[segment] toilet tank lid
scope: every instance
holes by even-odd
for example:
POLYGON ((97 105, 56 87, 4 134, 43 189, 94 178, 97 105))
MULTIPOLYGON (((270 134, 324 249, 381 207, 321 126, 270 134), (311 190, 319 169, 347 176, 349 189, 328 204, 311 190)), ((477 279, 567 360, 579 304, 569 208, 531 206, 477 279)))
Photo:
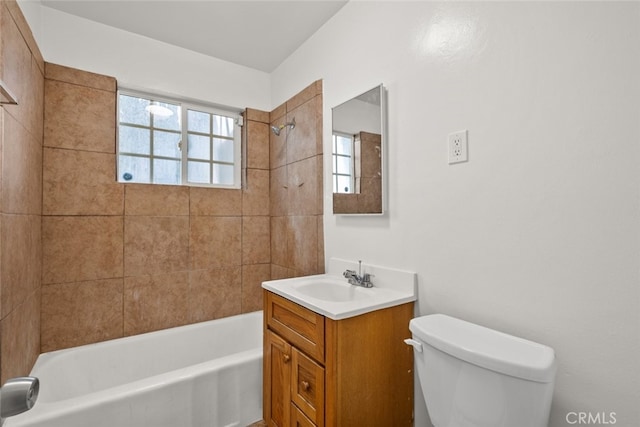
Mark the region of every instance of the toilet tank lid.
POLYGON ((478 366, 518 378, 545 383, 553 382, 556 370, 554 350, 550 347, 497 331, 442 314, 435 314, 415 318, 410 321, 409 327, 414 336, 433 347, 452 356, 478 366))

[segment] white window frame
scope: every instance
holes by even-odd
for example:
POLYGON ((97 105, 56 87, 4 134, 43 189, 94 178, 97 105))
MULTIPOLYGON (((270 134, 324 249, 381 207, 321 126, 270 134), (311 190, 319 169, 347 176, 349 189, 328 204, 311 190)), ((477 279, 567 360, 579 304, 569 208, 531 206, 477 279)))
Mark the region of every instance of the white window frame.
MULTIPOLYGON (((242 129, 243 119, 240 111, 222 108, 186 100, 156 95, 148 92, 126 89, 119 89, 117 95, 116 163, 117 181, 124 184, 180 185, 185 186, 238 189, 242 188, 242 129), (120 114, 120 95, 140 98, 150 100, 154 102, 168 103, 180 106, 181 134, 180 148, 181 156, 181 182, 173 184, 168 184, 152 182, 144 183, 122 180, 120 168, 120 114), (227 184, 192 182, 188 182, 188 126, 187 122, 188 110, 228 117, 234 119, 233 146, 234 155, 233 164, 233 184, 227 184)), ((148 155, 139 155, 139 157, 153 158, 153 152, 148 155)), ((230 164, 225 162, 217 162, 210 160, 205 162, 211 164, 215 163, 230 164)))

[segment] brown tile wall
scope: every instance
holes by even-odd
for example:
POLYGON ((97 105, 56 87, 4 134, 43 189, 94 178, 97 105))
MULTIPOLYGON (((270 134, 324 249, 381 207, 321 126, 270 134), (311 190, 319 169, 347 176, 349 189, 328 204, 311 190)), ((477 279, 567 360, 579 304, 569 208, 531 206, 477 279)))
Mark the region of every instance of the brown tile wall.
POLYGON ((43 258, 42 291, 42 352, 258 310, 262 308, 261 282, 271 277, 269 170, 269 113, 250 109, 246 111, 244 129, 246 146, 245 189, 237 190, 117 183, 115 175, 116 81, 111 78, 47 63, 45 67, 45 119, 44 123, 42 248, 43 258))
POLYGON ((3 383, 9 378, 28 374, 40 351, 40 324, 42 255, 41 236, 42 192, 42 156, 44 77, 44 62, 30 30, 16 2, 3 0, 0 4, 0 77, 18 100, 18 105, 5 105, 0 108, 0 379, 3 383))
POLYGON ((245 115, 245 189, 236 190, 121 184, 115 180, 116 81, 112 78, 45 63, 16 1, 8 0, 0 2, 0 76, 21 103, 0 108, 0 380, 29 373, 38 353, 262 309, 261 282, 268 279, 318 273, 324 270, 322 223, 322 88, 319 80, 270 113, 247 108, 245 115), (269 125, 294 119, 298 125, 277 138, 269 131, 269 125))
POLYGON ((294 129, 284 128, 279 137, 269 131, 271 172, 270 188, 271 200, 271 274, 273 279, 323 273, 324 269, 323 208, 323 189, 322 185, 323 167, 322 132, 322 81, 316 81, 286 102, 272 111, 270 115, 270 123, 277 126, 295 120, 296 125, 294 129))

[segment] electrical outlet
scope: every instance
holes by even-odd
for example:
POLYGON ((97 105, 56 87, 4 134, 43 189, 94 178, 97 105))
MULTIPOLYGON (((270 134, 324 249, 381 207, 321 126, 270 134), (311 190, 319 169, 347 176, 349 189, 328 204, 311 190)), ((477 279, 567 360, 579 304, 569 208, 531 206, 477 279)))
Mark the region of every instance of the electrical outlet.
POLYGON ((464 162, 468 161, 468 153, 467 130, 456 132, 449 134, 448 139, 448 163, 451 164, 457 163, 464 162))

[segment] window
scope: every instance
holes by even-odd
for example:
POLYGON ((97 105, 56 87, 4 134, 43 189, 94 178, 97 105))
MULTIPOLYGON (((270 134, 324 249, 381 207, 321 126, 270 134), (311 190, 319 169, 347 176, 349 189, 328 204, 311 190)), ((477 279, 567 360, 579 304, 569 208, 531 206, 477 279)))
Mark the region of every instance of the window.
POLYGON ((334 133, 333 138, 333 188, 333 193, 354 193, 354 138, 350 135, 334 133))
POLYGON ((121 92, 119 96, 118 161, 118 182, 127 182, 240 188, 240 117, 238 113, 176 101, 167 100, 131 92, 121 92))

